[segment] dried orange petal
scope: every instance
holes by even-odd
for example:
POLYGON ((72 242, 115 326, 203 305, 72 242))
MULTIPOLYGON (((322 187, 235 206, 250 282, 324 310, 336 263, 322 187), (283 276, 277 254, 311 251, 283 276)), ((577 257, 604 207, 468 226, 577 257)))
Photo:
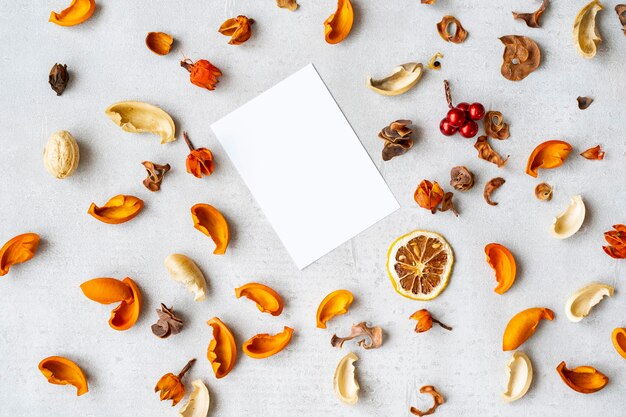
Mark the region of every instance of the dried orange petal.
POLYGON ((552 310, 545 308, 530 308, 515 315, 508 323, 504 332, 503 339, 503 351, 515 350, 534 334, 541 319, 549 320, 553 320, 554 316, 554 312, 552 310))
POLYGON ((166 55, 170 52, 173 41, 173 37, 167 33, 161 32, 149 32, 146 37, 145 42, 149 50, 156 54, 161 56, 166 55))
POLYGON ((347 313, 350 306, 353 302, 354 298, 351 292, 347 290, 336 290, 326 296, 319 305, 316 316, 317 328, 326 328, 326 323, 335 316, 347 313))
POLYGON ((497 294, 503 294, 510 289, 514 282, 516 277, 516 262, 511 252, 503 245, 496 243, 491 243, 485 246, 486 262, 494 269, 496 276, 496 280, 498 284, 494 290, 497 294))
POLYGON ((289 344, 294 330, 290 327, 284 326, 283 332, 274 335, 264 334, 257 334, 243 344, 242 349, 245 354, 256 359, 261 359, 269 357, 281 351, 289 344))
POLYGON ((254 20, 242 15, 240 15, 235 18, 228 19, 222 24, 218 30, 218 32, 226 36, 232 36, 228 43, 232 45, 239 45, 248 40, 251 36, 251 26, 254 22, 254 20))
POLYGON ((122 280, 131 289, 133 296, 132 301, 122 301, 119 306, 112 311, 109 321, 109 325, 114 329, 120 331, 127 330, 134 326, 134 325, 138 319, 141 309, 142 303, 142 299, 140 291, 138 287, 134 281, 128 277, 127 277, 122 280))
POLYGON ((213 254, 224 254, 228 245, 229 239, 229 229, 225 217, 214 207, 207 204, 196 204, 191 209, 191 213, 195 228, 211 238, 216 246, 213 254))
POLYGON ((526 172, 529 175, 536 178, 538 174, 538 169, 551 169, 561 166, 568 156, 572 149, 572 146, 566 142, 558 140, 551 140, 542 143, 537 146, 530 155, 527 163, 526 172))
POLYGON ((595 147, 593 147, 586 150, 580 154, 580 155, 589 160, 603 160, 605 155, 605 152, 601 150, 600 144, 595 147))
POLYGON ((325 31, 325 39, 328 44, 336 44, 344 40, 350 32, 354 21, 354 12, 350 0, 338 0, 337 10, 327 18, 324 23, 325 31))
POLYGON ((261 312, 265 312, 278 317, 283 311, 283 301, 279 294, 271 288, 262 284, 256 283, 249 283, 235 289, 236 298, 243 296, 255 302, 257 307, 261 312))
POLYGON ((131 220, 139 214, 143 208, 144 204, 142 200, 136 197, 128 195, 118 195, 108 200, 106 204, 101 207, 96 206, 93 202, 88 209, 88 213, 98 220, 108 224, 120 224, 131 220))
POLYGON ((601 373, 601 372, 590 366, 580 366, 570 370, 566 367, 566 363, 563 361, 558 365, 556 369, 562 379, 571 389, 584 394, 589 394, 599 391, 607 385, 609 381, 608 377, 601 373))
POLYGON ((88 385, 87 380, 81 368, 74 362, 66 358, 59 356, 52 356, 44 359, 39 363, 38 367, 42 374, 45 376, 49 383, 59 385, 74 385, 77 389, 77 396, 80 396, 88 392, 88 385))
POLYGON ((218 317, 214 317, 206 323, 213 328, 213 338, 208 346, 207 357, 212 366, 214 373, 217 378, 224 378, 234 367, 237 355, 237 349, 233 334, 225 324, 218 317))
POLYGON ((612 333, 612 342, 614 347, 619 354, 626 360, 626 328, 615 328, 612 333))
POLYGON ((133 301, 133 294, 131 288, 123 282, 114 278, 95 278, 81 284, 80 287, 86 297, 93 301, 103 304, 117 303, 123 301, 133 301))
POLYGON ((5 243, 0 250, 0 276, 5 276, 13 265, 25 262, 33 258, 37 250, 41 238, 36 233, 26 233, 14 237, 5 243))
POLYGON ((73 26, 82 23, 90 18, 93 14, 96 8, 95 0, 72 0, 70 5, 59 13, 51 12, 49 21, 61 26, 73 26))

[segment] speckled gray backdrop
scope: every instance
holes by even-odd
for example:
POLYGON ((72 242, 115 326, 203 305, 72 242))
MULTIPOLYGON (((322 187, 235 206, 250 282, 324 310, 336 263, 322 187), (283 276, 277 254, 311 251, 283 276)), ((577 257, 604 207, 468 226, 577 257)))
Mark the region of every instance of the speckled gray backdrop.
POLYGON ((511 10, 534 11, 540 2, 530 0, 484 1, 439 0, 434 6, 419 5, 419 0, 353 0, 357 18, 351 35, 340 45, 325 44, 322 23, 336 7, 335 0, 304 0, 296 13, 276 8, 274 0, 224 1, 149 1, 101 0, 92 19, 78 27, 64 28, 47 22, 50 10, 61 10, 69 0, 4 3, 0 17, 2 176, 0 182, 0 241, 29 230, 42 235, 38 256, 0 279, 1 316, 0 327, 0 414, 4 416, 172 416, 176 412, 152 392, 161 374, 178 371, 192 356, 199 359, 188 377, 204 379, 211 393, 211 416, 405 416, 410 405, 429 407, 430 399, 416 394, 421 385, 434 384, 447 399, 437 414, 443 416, 623 416, 626 403, 626 361, 616 354, 609 339, 613 328, 626 325, 626 261, 613 261, 602 252, 603 234, 612 224, 626 222, 625 145, 626 40, 613 9, 617 1, 607 0, 598 20, 603 40, 595 59, 583 60, 572 45, 572 22, 587 0, 552 1, 539 30, 512 19, 511 10), (211 132, 210 124, 312 61, 403 208, 303 271, 297 270, 211 132), (427 304, 408 300, 395 294, 385 274, 385 251, 395 237, 418 227, 442 233, 454 248, 457 260, 449 286, 439 298, 427 304), (113 101, 145 100, 167 109, 197 145, 214 150, 217 171, 201 181, 184 172, 186 148, 182 140, 162 146, 156 137, 124 133, 102 113, 113 101), (441 137, 437 125, 447 110, 441 83, 449 78, 456 101, 481 101, 486 107, 502 111, 511 126, 511 139, 494 145, 511 161, 502 169, 478 159, 471 140, 441 137), (503 404, 504 366, 511 354, 500 351, 502 332, 510 316, 533 305, 554 309, 557 319, 543 324, 523 349, 534 361, 535 377, 528 395, 514 404, 503 404), (232 327, 239 344, 256 333, 280 331, 285 324, 297 329, 290 347, 273 358, 258 361, 241 355, 234 370, 223 380, 215 380, 205 356, 211 333, 205 321, 217 315, 232 327), (88 301, 78 288, 81 282, 98 276, 133 277, 143 290, 145 304, 137 325, 125 333, 108 328, 109 307, 88 301), (413 204, 413 190, 423 177, 447 184, 451 166, 466 165, 477 174, 477 187, 456 197, 461 217, 446 213, 432 215, 413 204), (364 87, 367 75, 382 76, 396 65, 413 60, 425 63, 438 50, 445 56, 441 72, 427 72, 418 86, 402 97, 381 97, 364 87), (575 149, 565 166, 539 176, 556 187, 553 202, 537 202, 532 191, 538 181, 523 173, 527 157, 538 142, 558 138, 570 142, 575 149), (498 37, 509 34, 530 35, 542 47, 542 66, 523 81, 515 84, 499 75, 502 50, 498 37), (58 182, 43 169, 42 148, 52 131, 69 129, 81 145, 81 164, 73 178, 58 182), (193 229, 188 208, 199 201, 217 205, 229 219, 234 234, 225 257, 212 256, 213 242, 193 229), (47 384, 36 365, 48 355, 67 355, 82 365, 89 377, 90 393, 77 399, 71 388, 47 384), (162 260, 171 252, 182 252, 195 259, 209 280, 208 298, 201 304, 167 276, 162 260), (616 286, 616 293, 579 324, 568 322, 562 310, 569 293, 596 279, 616 286), (91 201, 101 204, 120 192, 145 199, 145 211, 132 222, 115 226, 100 223, 85 213, 91 201), (484 260, 483 246, 493 240, 505 244, 516 256, 520 267, 517 282, 503 297, 494 293, 494 275, 484 260), (341 405, 332 389, 332 375, 339 359, 353 347, 362 359, 357 364, 362 393, 356 406, 341 405), (554 369, 562 359, 572 366, 594 365, 612 379, 607 388, 593 395, 578 394, 564 385, 554 369), (406 155, 383 164, 378 130, 399 117, 414 120, 416 144, 406 155), (329 347, 329 338, 362 319, 385 328, 384 347, 367 352, 347 344, 343 351, 329 347), (251 301, 235 299, 233 288, 253 280, 269 284, 285 297, 286 311, 278 318, 259 313, 251 301), (549 235, 550 220, 579 192, 587 203, 588 215, 581 230, 569 240, 559 241, 549 235), (318 301, 338 287, 351 290, 357 298, 349 314, 334 320, 326 331, 314 328, 318 301), (212 60, 225 74, 213 93, 193 86, 178 62, 182 55, 212 60), (172 306, 186 319, 183 333, 160 341, 149 332, 160 301, 172 306), (253 37, 242 46, 232 46, 216 31, 222 21, 242 13, 256 20, 253 37), (440 39, 434 26, 444 14, 455 14, 470 33, 464 45, 447 44, 440 39), (143 187, 143 159, 173 164, 160 192, 152 194, 143 187), (455 328, 451 333, 438 329, 417 336, 408 315, 425 307, 455 328), (175 50, 167 57, 154 56, 143 44, 147 31, 166 31, 176 38, 175 50), (62 97, 56 97, 45 81, 54 62, 67 63, 72 81, 62 97), (508 181, 494 196, 499 206, 488 207, 481 196, 484 182, 497 175, 508 181), (587 161, 576 154, 599 143, 608 152, 604 162, 587 161), (588 110, 580 111, 575 102, 580 94, 596 99, 588 110))

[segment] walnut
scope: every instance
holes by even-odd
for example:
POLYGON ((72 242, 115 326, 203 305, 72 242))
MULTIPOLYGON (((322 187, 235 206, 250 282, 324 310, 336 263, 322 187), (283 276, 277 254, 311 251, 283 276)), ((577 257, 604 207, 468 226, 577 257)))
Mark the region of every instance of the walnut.
POLYGON ((378 137, 385 141, 385 142, 382 152, 382 160, 387 161, 405 153, 413 146, 413 140, 410 136, 414 131, 408 127, 412 122, 409 120, 397 120, 381 130, 378 137))

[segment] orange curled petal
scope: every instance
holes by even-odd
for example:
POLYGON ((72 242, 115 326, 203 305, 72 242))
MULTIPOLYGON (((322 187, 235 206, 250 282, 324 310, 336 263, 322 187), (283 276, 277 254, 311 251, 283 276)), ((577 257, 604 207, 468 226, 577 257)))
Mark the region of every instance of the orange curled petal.
POLYGON ((504 332, 503 339, 503 351, 508 351, 517 349, 520 346, 534 334, 541 319, 550 320, 550 321, 554 319, 554 312, 547 308, 530 308, 515 315, 508 323, 504 332))
POLYGON ((603 160, 605 155, 605 152, 601 150, 600 144, 595 147, 593 147, 586 150, 580 154, 580 155, 589 160, 603 160))
POLYGON ((516 262, 511 252, 505 247, 497 243, 491 243, 485 246, 486 261, 494 270, 496 274, 496 280, 498 284, 494 290, 497 294, 503 294, 510 289, 514 282, 516 277, 516 262))
POLYGON ((114 330, 122 331, 130 329, 137 321, 141 310, 142 302, 141 292, 135 282, 127 277, 122 281, 132 290, 132 300, 128 301, 124 300, 111 313, 109 324, 114 330))
POLYGON ((143 200, 133 196, 127 195, 117 195, 108 200, 106 204, 101 207, 96 206, 93 202, 89 208, 88 213, 98 220, 108 224, 118 224, 126 222, 137 216, 143 208, 144 204, 143 200))
POLYGON ((162 32, 149 32, 146 37, 145 42, 149 50, 158 55, 167 55, 170 51, 174 40, 172 36, 166 33, 162 32))
POLYGON ((536 178, 538 173, 538 169, 551 169, 561 166, 572 150, 572 146, 566 142, 558 140, 551 140, 540 144, 533 150, 527 162, 526 173, 536 178))
POLYGON ((290 327, 284 326, 283 332, 274 335, 264 334, 257 334, 243 344, 242 349, 245 354, 256 359, 261 359, 269 357, 281 351, 289 344, 294 330, 290 327))
POLYGON ((228 43, 232 45, 239 45, 248 40, 251 36, 251 25, 254 21, 254 20, 240 14, 237 18, 232 18, 225 21, 220 27, 218 31, 220 33, 227 36, 232 36, 228 43))
POLYGON ((154 390, 155 392, 159 392, 160 399, 161 401, 168 400, 172 400, 172 407, 174 406, 184 398, 185 390, 184 386, 181 381, 179 377, 171 373, 169 373, 162 376, 157 383, 154 390))
POLYGON ((206 322, 213 328, 213 338, 208 346, 207 357, 212 366, 216 378, 224 378, 234 367, 237 355, 237 349, 234 337, 232 333, 226 325, 219 319, 219 318, 215 317, 206 322))
POLYGON ((25 233, 14 237, 5 243, 0 250, 0 276, 5 276, 13 265, 25 262, 33 258, 37 250, 41 238, 36 233, 25 233))
POLYGON ((325 39, 328 44, 337 44, 346 38, 350 32, 354 21, 354 12, 350 0, 338 0, 337 10, 326 19, 324 23, 325 33, 325 39))
POLYGON ((347 290, 336 290, 326 296, 320 304, 317 310, 316 319, 318 328, 326 328, 326 323, 335 316, 347 313, 350 306, 353 302, 354 298, 351 292, 347 290))
POLYGON ((70 5, 59 13, 51 12, 49 21, 61 26, 73 26, 82 23, 90 18, 93 14, 96 8, 95 0, 72 0, 70 5))
POLYGON ((268 313, 274 316, 278 316, 282 313, 284 304, 279 294, 271 288, 262 284, 256 283, 249 283, 235 289, 236 298, 243 296, 255 302, 258 309, 262 312, 268 313))
POLYGON ((437 207, 443 199, 444 195, 443 190, 437 182, 432 183, 427 180, 422 180, 414 193, 414 199, 420 207, 430 210, 434 215, 437 207))
POLYGON ((212 239, 216 246, 213 254, 224 254, 228 245, 229 239, 229 229, 225 217, 214 207, 207 204, 196 204, 191 209, 191 213, 195 228, 212 239))
POLYGON ((562 379, 571 389, 584 394, 588 394, 596 392, 605 387, 609 383, 609 378, 591 366, 580 366, 570 370, 566 367, 566 363, 563 361, 558 365, 556 369, 562 379))
POLYGON ((612 342, 614 347, 619 354, 626 360, 626 328, 615 328, 612 333, 612 342))
POLYGON ((42 374, 45 376, 49 383, 59 385, 74 385, 77 389, 77 396, 80 396, 88 392, 88 385, 87 380, 81 368, 74 362, 66 358, 58 356, 52 356, 44 359, 39 363, 38 367, 42 374))
POLYGON ((198 148, 191 151, 187 157, 186 162, 186 168, 187 172, 193 175, 198 178, 200 178, 204 175, 208 176, 212 174, 214 170, 213 156, 210 150, 206 148, 198 148))
POLYGON ((125 300, 128 301, 133 301, 133 294, 129 286, 119 280, 112 278, 97 278, 87 281, 80 285, 80 287, 86 297, 93 301, 103 304, 108 304, 120 302, 125 300))

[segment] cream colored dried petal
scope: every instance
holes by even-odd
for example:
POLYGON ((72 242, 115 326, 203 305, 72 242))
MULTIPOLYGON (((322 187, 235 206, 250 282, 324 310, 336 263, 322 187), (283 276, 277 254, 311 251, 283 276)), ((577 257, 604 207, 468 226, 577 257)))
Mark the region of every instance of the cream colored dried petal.
POLYGON ((181 254, 172 254, 165 258, 164 263, 172 279, 185 285, 189 291, 195 294, 194 301, 204 301, 206 292, 206 281, 202 273, 193 260, 186 256, 181 254))
POLYGON ((563 213, 554 218, 552 226, 552 233, 556 238, 563 239, 570 237, 578 231, 584 222, 586 210, 581 196, 579 195, 570 198, 570 204, 563 213))
POLYGON ((597 51, 597 46, 602 40, 597 27, 596 26, 596 16, 598 12, 603 9, 603 5, 598 0, 594 0, 581 9, 575 19, 573 33, 574 43, 580 55, 587 59, 590 59, 594 57, 597 51))
POLYGON ((179 417, 206 417, 210 406, 210 397, 209 392, 205 384, 199 379, 192 381, 193 390, 189 397, 188 401, 179 409, 179 417))
POLYGON ((579 322, 590 313, 591 309, 601 301, 605 297, 611 297, 614 292, 614 287, 605 284, 593 283, 582 288, 570 296, 566 304, 565 309, 566 314, 569 320, 573 322, 579 322))
POLYGON ((393 69, 392 73, 387 77, 380 79, 374 79, 369 77, 367 81, 367 86, 374 91, 385 96, 393 96, 403 94, 415 86, 421 78, 423 73, 423 65, 420 63, 416 63, 412 62, 401 65, 393 69))
POLYGON ((106 109, 105 113, 111 120, 125 131, 133 133, 141 133, 148 132, 158 135, 161 139, 161 143, 171 142, 176 140, 175 133, 175 125, 170 115, 158 107, 144 102, 136 101, 124 101, 112 105, 106 109))
POLYGON ((78 166, 80 157, 78 144, 73 136, 67 131, 59 131, 52 134, 44 148, 44 166, 52 175, 59 179, 63 179, 72 175, 78 166))
POLYGON ((515 351, 507 364, 506 369, 507 380, 505 392, 501 395, 505 402, 513 402, 523 397, 527 392, 531 384, 533 376, 533 368, 530 358, 524 353, 520 351, 515 351))
POLYGON ((335 372, 334 379, 334 389, 339 398, 344 402, 348 404, 355 404, 358 400, 358 392, 360 388, 356 379, 354 362, 359 359, 354 353, 350 352, 340 360, 335 372))

